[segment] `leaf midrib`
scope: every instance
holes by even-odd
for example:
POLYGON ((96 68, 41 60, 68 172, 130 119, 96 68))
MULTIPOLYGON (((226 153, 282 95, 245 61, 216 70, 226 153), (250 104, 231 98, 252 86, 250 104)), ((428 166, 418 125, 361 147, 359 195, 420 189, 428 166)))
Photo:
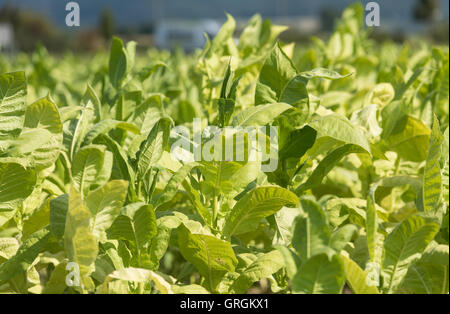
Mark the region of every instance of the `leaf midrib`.
POLYGON ((415 235, 428 226, 430 225, 428 224, 424 224, 407 238, 399 253, 398 255, 397 253, 398 258, 396 258, 396 261, 393 269, 392 274, 390 277, 390 281, 388 291, 388 293, 392 293, 393 281, 396 275, 397 269, 399 265, 400 261, 404 259, 402 257, 406 247, 410 246, 410 241, 414 236, 415 235))
POLYGON ((284 203, 285 199, 281 197, 273 197, 273 198, 262 200, 264 201, 259 202, 248 211, 245 214, 242 218, 238 220, 233 220, 238 222, 236 223, 235 223, 229 234, 229 238, 230 237, 234 234, 234 232, 241 223, 252 214, 252 210, 253 210, 266 202, 270 203, 270 202, 279 200, 284 203))

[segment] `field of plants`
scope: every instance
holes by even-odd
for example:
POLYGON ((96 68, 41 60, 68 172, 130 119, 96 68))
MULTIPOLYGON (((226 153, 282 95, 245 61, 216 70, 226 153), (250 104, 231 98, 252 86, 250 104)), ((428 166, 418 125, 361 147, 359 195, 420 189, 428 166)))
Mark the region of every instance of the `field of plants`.
MULTIPOLYGON (((310 45, 300 47, 276 39, 286 28, 254 16, 236 41, 233 36, 236 21, 230 16, 216 37, 208 41, 203 50, 187 55, 180 51, 136 50, 136 43, 113 38, 110 51, 88 56, 69 54, 53 56, 40 46, 32 55, 0 56, 0 293, 278 293, 282 294, 299 293, 415 293, 448 294, 449 285, 449 49, 418 40, 402 44, 373 42, 363 24, 363 8, 357 4, 345 10, 329 40, 313 39, 310 45), (260 171, 264 162, 249 159, 247 150, 243 160, 193 160, 189 148, 176 151, 185 159, 173 159, 172 144, 182 141, 188 148, 195 146, 193 138, 170 130, 181 125, 192 131, 194 118, 201 118, 201 126, 232 127, 238 131, 251 126, 278 127, 277 168, 271 172, 260 171)), ((222 140, 226 135, 220 132, 207 134, 202 140, 222 140)))

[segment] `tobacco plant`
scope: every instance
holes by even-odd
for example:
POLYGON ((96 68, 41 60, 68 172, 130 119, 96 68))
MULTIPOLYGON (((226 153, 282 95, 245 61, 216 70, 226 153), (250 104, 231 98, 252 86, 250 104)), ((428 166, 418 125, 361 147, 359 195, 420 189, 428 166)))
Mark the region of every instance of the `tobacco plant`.
MULTIPOLYGON (((327 42, 317 38, 307 48, 279 42, 278 35, 286 29, 254 15, 236 42, 234 38, 235 22, 230 15, 215 39, 208 39, 203 50, 187 56, 181 51, 136 51, 136 43, 113 38, 109 53, 100 52, 90 58, 69 54, 56 58, 39 46, 32 55, 0 56, 0 291, 6 293, 244 293, 252 291, 279 293, 449 293, 449 280, 448 107, 449 47, 433 47, 423 42, 375 44, 362 24, 363 8, 356 4, 346 9, 327 42), (249 159, 247 150, 242 160, 195 160, 191 149, 177 151, 181 159, 173 159, 172 145, 183 142, 187 148, 195 148, 195 138, 172 130, 177 125, 193 131, 195 117, 202 125, 241 130, 253 126, 278 127, 277 168, 270 172, 261 172, 262 162, 249 159)), ((212 135, 201 143, 222 139, 224 134, 212 135)))

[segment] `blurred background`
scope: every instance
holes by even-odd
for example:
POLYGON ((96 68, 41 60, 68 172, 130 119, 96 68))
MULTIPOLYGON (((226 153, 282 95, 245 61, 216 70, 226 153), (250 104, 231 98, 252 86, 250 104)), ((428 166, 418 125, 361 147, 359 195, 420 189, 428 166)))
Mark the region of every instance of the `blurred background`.
MULTIPOLYGON (((107 48, 109 41, 114 34, 125 40, 135 40, 142 49, 153 47, 168 49, 178 46, 187 51, 202 47, 205 41, 204 32, 213 38, 226 18, 226 13, 233 15, 237 21, 237 36, 250 17, 257 13, 264 18, 269 18, 276 24, 288 25, 289 29, 282 34, 281 39, 286 41, 305 42, 312 36, 326 37, 332 31, 335 19, 340 16, 343 9, 351 3, 360 2, 364 5, 369 1, 339 0, 210 0, 76 0, 80 7, 80 27, 68 27, 65 23, 67 12, 64 8, 69 1, 55 0, 0 0, 0 50, 4 52, 31 51, 40 43, 53 52, 63 52, 68 50, 80 52, 93 52, 107 48)), ((381 25, 373 30, 371 37, 381 41, 388 39, 399 42, 411 37, 421 37, 434 43, 448 44, 449 36, 449 0, 377 0, 380 7, 381 25)))

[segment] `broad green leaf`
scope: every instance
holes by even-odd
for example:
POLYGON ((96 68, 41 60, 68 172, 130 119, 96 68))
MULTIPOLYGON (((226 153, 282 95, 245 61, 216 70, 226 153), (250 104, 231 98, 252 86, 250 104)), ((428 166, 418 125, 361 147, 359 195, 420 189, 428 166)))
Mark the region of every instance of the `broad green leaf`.
POLYGON ((229 242, 224 241, 212 236, 200 234, 192 234, 183 224, 178 230, 178 243, 180 251, 184 258, 195 266, 202 276, 208 279, 207 280, 210 291, 214 291, 216 286, 226 272, 233 272, 238 262, 229 242))
POLYGON ((51 200, 49 205, 50 207, 50 230, 53 235, 58 239, 63 237, 65 229, 66 221, 66 217, 68 209, 69 203, 69 194, 63 194, 51 200))
POLYGON ((236 91, 240 78, 234 81, 233 82, 234 76, 234 71, 231 71, 231 65, 229 64, 225 73, 225 77, 224 77, 220 94, 220 99, 218 99, 218 103, 219 115, 218 117, 219 121, 219 126, 222 127, 228 125, 230 119, 234 111, 236 96, 236 91))
POLYGON ((354 112, 353 112, 350 120, 352 124, 358 125, 364 128, 370 138, 377 137, 382 133, 383 129, 379 125, 377 120, 377 116, 378 106, 374 104, 372 104, 354 112))
POLYGON ((420 261, 422 263, 438 264, 441 265, 449 266, 449 246, 447 245, 441 244, 437 244, 435 245, 430 245, 424 253, 420 261))
POLYGON ((432 241, 439 230, 439 226, 435 223, 427 223, 425 219, 418 216, 411 216, 406 219, 392 231, 386 239, 384 245, 384 251, 382 269, 382 275, 384 279, 384 290, 388 293, 395 293, 399 285, 406 275, 410 266, 420 258, 427 245, 432 241))
MULTIPOLYGON (((255 14, 250 20, 242 32, 238 42, 238 48, 241 56, 249 63, 254 62, 258 63, 264 61, 266 54, 270 53, 270 50, 274 45, 278 35, 286 30, 288 26, 273 25, 269 19, 265 19, 263 20, 259 14, 255 14)), ((241 67, 245 69, 245 65, 241 67)))
POLYGON ((190 201, 203 220, 207 225, 212 226, 212 216, 210 210, 203 204, 201 199, 200 192, 192 187, 193 186, 186 181, 183 181, 183 186, 187 194, 190 201))
POLYGON ((376 286, 371 286, 367 285, 367 273, 358 266, 359 265, 349 258, 343 255, 340 256, 340 257, 344 265, 346 281, 353 293, 358 294, 380 294, 376 286))
POLYGON ((112 224, 120 212, 126 197, 128 188, 128 182, 120 180, 114 180, 109 182, 102 187, 89 193, 86 202, 87 207, 90 211, 92 216, 91 229, 93 233, 99 240, 106 240, 106 231, 112 224))
POLYGON ((160 265, 160 261, 163 257, 168 249, 170 238, 172 233, 172 229, 173 229, 179 226, 174 227, 167 224, 161 223, 157 219, 157 230, 156 234, 152 240, 151 240, 149 252, 149 257, 151 265, 149 266, 154 270, 158 270, 160 265))
POLYGON ((256 229, 261 219, 269 216, 275 213, 284 206, 289 205, 298 205, 298 198, 291 192, 285 189, 278 187, 267 186, 265 187, 259 187, 250 192, 240 199, 234 206, 226 220, 223 230, 223 234, 228 238, 235 234, 250 232, 256 229))
MULTIPOLYGON (((401 86, 396 86, 397 88, 397 92, 395 96, 395 99, 401 99, 401 97, 403 97, 405 93, 421 75, 422 73, 425 69, 424 67, 418 67, 420 68, 416 68, 412 74, 406 82, 399 84, 401 86)), ((447 73, 448 71, 448 65, 447 67, 447 73)), ((448 92, 447 93, 447 99, 448 97, 448 92)), ((448 87, 447 90, 448 91, 448 87)))
POLYGON ((94 271, 94 263, 98 253, 98 245, 97 240, 92 233, 90 225, 91 219, 91 213, 86 207, 79 192, 72 188, 69 194, 68 211, 67 211, 64 235, 64 247, 68 260, 77 264, 80 272, 81 286, 82 289, 93 289, 93 284, 92 279, 88 276, 94 271))
POLYGON ((118 257, 118 252, 112 247, 107 249, 107 253, 103 254, 100 253, 97 257, 95 263, 95 271, 91 274, 92 278, 99 282, 104 282, 109 274, 113 272, 116 269, 120 269, 125 267, 120 257, 117 259, 119 262, 115 264, 115 259, 111 258, 111 256, 118 257))
POLYGON ((351 240, 356 233, 357 233, 358 229, 355 225, 349 224, 348 224, 331 233, 329 246, 335 251, 339 254, 347 245, 351 240))
POLYGON ((220 128, 229 124, 229 121, 234 111, 235 103, 235 101, 231 99, 224 99, 222 98, 217 100, 218 107, 219 111, 219 121, 218 121, 220 128))
POLYGON ((169 66, 163 62, 159 61, 158 61, 156 62, 150 66, 145 67, 140 70, 138 74, 139 80, 139 81, 143 82, 147 79, 157 70, 161 68, 166 68, 169 66))
POLYGON ((276 248, 281 254, 283 258, 284 262, 284 267, 285 267, 288 278, 291 279, 295 276, 298 271, 298 268, 301 264, 299 258, 292 250, 285 246, 278 245, 276 248))
POLYGON ((62 125, 58 109, 49 97, 45 97, 28 106, 26 110, 24 126, 27 128, 42 129, 49 131, 49 135, 45 138, 45 142, 40 145, 31 154, 37 169, 43 169, 52 166, 58 158, 62 145, 63 138, 62 129, 62 125))
POLYGON ((7 260, 9 259, 15 255, 20 246, 19 242, 16 238, 10 237, 1 237, 0 240, 0 262, 3 262, 2 258, 3 259, 7 260))
POLYGON ((108 276, 103 284, 99 288, 98 292, 103 294, 109 292, 108 287, 111 281, 115 280, 119 280, 128 281, 139 283, 146 283, 152 281, 155 285, 158 290, 163 294, 173 294, 171 286, 162 276, 155 272, 146 269, 129 267, 117 270, 110 274, 108 276))
POLYGON ((261 15, 257 14, 252 16, 243 30, 239 38, 238 44, 238 48, 241 54, 246 56, 252 53, 256 48, 260 46, 262 26, 263 23, 261 15))
POLYGON ((284 103, 269 103, 262 105, 254 106, 242 111, 233 118, 232 125, 235 127, 264 126, 272 122, 279 115, 292 107, 291 105, 284 103))
POLYGON ((164 189, 154 203, 154 207, 156 208, 160 205, 170 201, 174 197, 181 187, 183 183, 183 181, 187 179, 189 175, 193 168, 200 166, 198 163, 188 163, 180 168, 177 172, 172 175, 164 189))
POLYGON ((421 179, 417 177, 411 176, 402 175, 398 175, 396 176, 382 178, 379 182, 378 185, 382 187, 396 187, 405 185, 409 185, 418 194, 422 186, 421 179))
POLYGON ((335 166, 340 162, 343 157, 352 153, 364 153, 365 151, 359 146, 351 144, 346 144, 334 150, 327 155, 319 164, 314 170, 312 174, 308 178, 306 182, 300 185, 296 188, 295 193, 298 195, 302 194, 305 190, 311 189, 321 184, 322 181, 335 166))
POLYGON ((91 123, 95 120, 93 104, 90 102, 88 102, 85 107, 82 108, 79 118, 75 120, 71 120, 69 127, 69 130, 64 129, 64 143, 70 153, 69 155, 72 161, 80 148, 84 139, 86 135, 89 131, 91 123))
POLYGON ((88 82, 87 87, 85 93, 83 96, 82 102, 85 107, 86 107, 88 106, 88 102, 91 102, 93 109, 94 107, 94 112, 96 117, 94 121, 97 122, 101 121, 102 115, 102 111, 100 99, 98 98, 97 94, 90 84, 88 82))
POLYGON ((76 119, 79 113, 83 108, 82 106, 65 106, 67 107, 62 107, 58 109, 60 116, 61 122, 64 123, 69 120, 71 120, 76 119))
POLYGON ((415 263, 409 268, 407 273, 399 288, 400 292, 412 294, 449 294, 448 266, 423 263, 415 263))
POLYGON ((288 82, 284 87, 280 95, 279 102, 287 103, 297 108, 300 108, 305 105, 309 105, 309 97, 306 86, 308 81, 305 77, 299 75, 294 77, 290 80, 288 82))
POLYGON ((236 100, 236 93, 238 85, 240 78, 234 79, 234 71, 231 70, 231 64, 229 64, 226 71, 224 79, 222 85, 221 93, 220 94, 220 98, 225 99, 230 99, 234 101, 236 100))
POLYGON ((275 273, 279 270, 284 266, 284 260, 282 255, 277 249, 268 253, 266 253, 258 257, 254 262, 244 269, 240 275, 236 280, 231 287, 231 291, 235 293, 246 293, 253 283, 270 276, 275 273))
POLYGON ((172 285, 172 290, 177 294, 210 294, 210 292, 203 287, 199 285, 195 284, 190 284, 192 285, 186 285, 182 286, 172 285))
POLYGON ((297 216, 301 214, 301 210, 298 208, 283 207, 277 212, 272 216, 267 217, 267 219, 271 225, 275 230, 275 234, 272 243, 275 245, 284 245, 288 246, 291 242, 293 234, 293 228, 294 222, 297 216))
POLYGON ((234 40, 233 35, 236 25, 236 23, 234 19, 231 15, 227 14, 227 20, 222 26, 220 30, 214 38, 211 43, 210 48, 208 52, 208 56, 215 55, 230 55, 232 56, 237 54, 237 49, 234 40))
POLYGON ((7 281, 12 278, 19 273, 27 271, 32 265, 38 255, 38 254, 42 252, 50 236, 50 232, 46 229, 43 229, 36 232, 27 238, 22 244, 19 248, 14 256, 9 259, 4 263, 0 265, 0 283, 7 281))
POLYGON ((439 129, 439 122, 435 116, 434 119, 426 160, 423 178, 423 189, 422 193, 423 199, 423 206, 425 211, 437 211, 441 201, 442 189, 442 181, 440 164, 441 154, 441 146, 444 139, 439 129))
POLYGON ((113 158, 113 164, 112 175, 114 178, 121 179, 129 181, 134 182, 135 174, 133 169, 129 162, 128 157, 122 147, 115 141, 108 136, 102 136, 103 143, 107 146, 108 150, 112 152, 113 158))
POLYGON ((349 73, 351 74, 342 75, 337 72, 324 68, 316 68, 309 71, 300 72, 299 75, 308 79, 317 78, 323 78, 331 80, 339 79, 348 77, 349 76, 353 74, 349 73))
POLYGON ((234 41, 233 34, 236 27, 236 22, 231 15, 227 14, 227 20, 222 26, 220 30, 211 42, 209 48, 207 43, 205 47, 206 51, 206 57, 219 56, 237 56, 237 50, 236 45, 234 41))
POLYGON ((250 183, 256 179, 260 170, 260 162, 248 162, 244 165, 242 162, 228 161, 220 161, 218 162, 206 162, 202 163, 203 167, 199 168, 200 172, 204 175, 205 179, 204 181, 200 183, 202 187, 202 192, 207 195, 212 194, 218 195, 221 194, 230 195, 235 194, 241 191, 250 183))
POLYGON ((24 128, 19 136, 14 140, 9 142, 10 144, 6 153, 8 155, 12 157, 22 157, 29 158, 27 159, 33 162, 29 163, 34 165, 33 152, 38 150, 48 142, 48 139, 52 137, 52 133, 45 129, 34 128, 30 129, 28 128, 24 128))
POLYGON ((41 229, 42 229, 50 224, 50 199, 47 199, 40 207, 36 209, 33 213, 28 219, 24 221, 23 226, 22 234, 23 238, 26 238, 33 233, 41 229))
POLYGON ((27 88, 25 74, 24 72, 14 72, 10 73, 5 73, 0 75, 0 140, 7 139, 11 136, 15 137, 19 135, 23 126, 24 120, 24 115, 26 107, 26 100, 27 88))
POLYGON ((325 254, 319 254, 309 259, 300 267, 298 272, 294 277, 292 281, 292 289, 294 293, 309 294, 340 294, 345 282, 345 273, 344 264, 341 258, 337 255, 333 255, 331 258, 325 254))
POLYGON ((110 53, 109 66, 109 77, 112 84, 116 88, 120 88, 123 81, 126 77, 130 71, 134 64, 135 42, 129 42, 125 48, 121 39, 114 37, 112 41, 110 53))
POLYGON ((159 120, 164 117, 163 107, 167 99, 163 94, 156 93, 152 94, 136 108, 133 114, 132 119, 133 123, 140 128, 141 134, 147 136, 150 131, 159 120))
POLYGON ((83 195, 87 195, 92 186, 97 183, 97 181, 104 167, 105 157, 106 151, 106 147, 101 145, 88 145, 79 150, 74 159, 72 167, 72 174, 74 186, 81 191, 83 195))
POLYGON ((341 75, 336 72, 322 68, 317 68, 306 72, 302 72, 298 74, 292 62, 281 48, 279 44, 276 44, 271 53, 265 62, 257 82, 255 94, 255 104, 258 105, 267 103, 282 102, 292 105, 296 107, 303 104, 309 104, 309 97, 306 85, 310 79, 315 78, 337 79, 347 77, 341 75))
POLYGON ((68 273, 66 270, 67 263, 64 262, 59 264, 55 267, 51 273, 50 277, 46 284, 42 293, 45 294, 62 294, 65 290, 67 288, 66 279, 68 273))
POLYGON ((142 90, 128 90, 120 93, 119 94, 114 107, 115 119, 121 121, 125 120, 133 114, 136 109, 140 104, 142 100, 142 90))
POLYGON ((409 268, 407 273, 398 290, 403 293, 428 294, 448 294, 449 290, 449 246, 435 243, 431 243, 422 255, 422 258, 415 263, 409 268))
POLYGON ((399 120, 393 129, 390 135, 386 140, 387 149, 398 153, 401 158, 409 161, 420 162, 426 159, 430 133, 430 129, 421 121, 411 116, 407 115, 400 119, 399 120))
POLYGON ((336 114, 332 114, 321 117, 308 125, 317 131, 317 138, 328 137, 346 144, 353 144, 360 147, 370 154, 371 150, 369 143, 363 131, 359 128, 351 123, 348 119, 343 116, 336 114))
POLYGON ((110 179, 112 173, 113 161, 113 153, 107 150, 105 150, 103 165, 95 181, 90 187, 91 190, 102 186, 107 183, 110 179))
POLYGON ((49 96, 47 96, 38 100, 32 104, 28 106, 25 115, 25 119, 24 126, 28 128, 40 128, 45 129, 49 131, 54 134, 60 134, 62 131, 62 126, 57 106, 52 101, 49 96))
POLYGON ((35 186, 36 180, 36 174, 34 170, 29 170, 24 168, 20 165, 15 163, 0 163, 0 227, 10 219, 11 219, 15 211, 22 201, 26 199, 32 192, 35 186))
POLYGON ((309 258, 322 253, 328 253, 333 251, 329 247, 331 233, 328 226, 325 214, 319 204, 311 200, 303 199, 300 202, 301 208, 303 213, 297 217, 294 226, 294 231, 292 241, 292 245, 297 252, 302 262, 306 262, 309 258))
POLYGON ((280 149, 279 153, 280 159, 293 158, 301 158, 305 154, 308 149, 312 147, 315 141, 317 133, 314 129, 308 126, 306 126, 301 129, 297 129, 289 133, 289 138, 284 146, 280 149))
POLYGON ((115 219, 108 232, 109 238, 127 240, 135 243, 138 249, 139 250, 143 249, 151 240, 156 234, 157 230, 155 214, 151 205, 147 205, 142 203, 133 203, 123 208, 119 216, 115 219))
POLYGON ((276 44, 271 53, 265 62, 258 79, 255 95, 255 104, 258 105, 279 102, 282 97, 282 93, 285 87, 291 79, 297 75, 297 71, 291 60, 286 55, 281 48, 279 44, 276 44))
POLYGON ((91 144, 95 138, 101 134, 106 134, 113 129, 118 128, 135 134, 139 134, 140 132, 139 130, 134 124, 115 120, 111 119, 107 119, 99 122, 92 127, 84 139, 82 146, 85 146, 91 144))
POLYGON ((161 157, 164 150, 168 143, 169 135, 170 131, 169 130, 171 122, 168 118, 163 118, 158 121, 154 126, 149 134, 147 138, 141 145, 136 155, 137 162, 137 166, 136 170, 137 180, 139 180, 143 178, 149 169, 151 167, 155 165, 161 157))
POLYGON ((393 100, 395 96, 395 92, 394 89, 390 83, 381 83, 376 85, 372 88, 372 89, 368 94, 365 102, 367 106, 368 105, 374 104, 380 106, 378 107, 382 108, 387 105, 393 100))
POLYGON ((400 120, 406 116, 408 112, 408 107, 404 101, 394 101, 384 107, 381 112, 382 122, 382 138, 385 139, 389 138, 395 128, 400 120))

